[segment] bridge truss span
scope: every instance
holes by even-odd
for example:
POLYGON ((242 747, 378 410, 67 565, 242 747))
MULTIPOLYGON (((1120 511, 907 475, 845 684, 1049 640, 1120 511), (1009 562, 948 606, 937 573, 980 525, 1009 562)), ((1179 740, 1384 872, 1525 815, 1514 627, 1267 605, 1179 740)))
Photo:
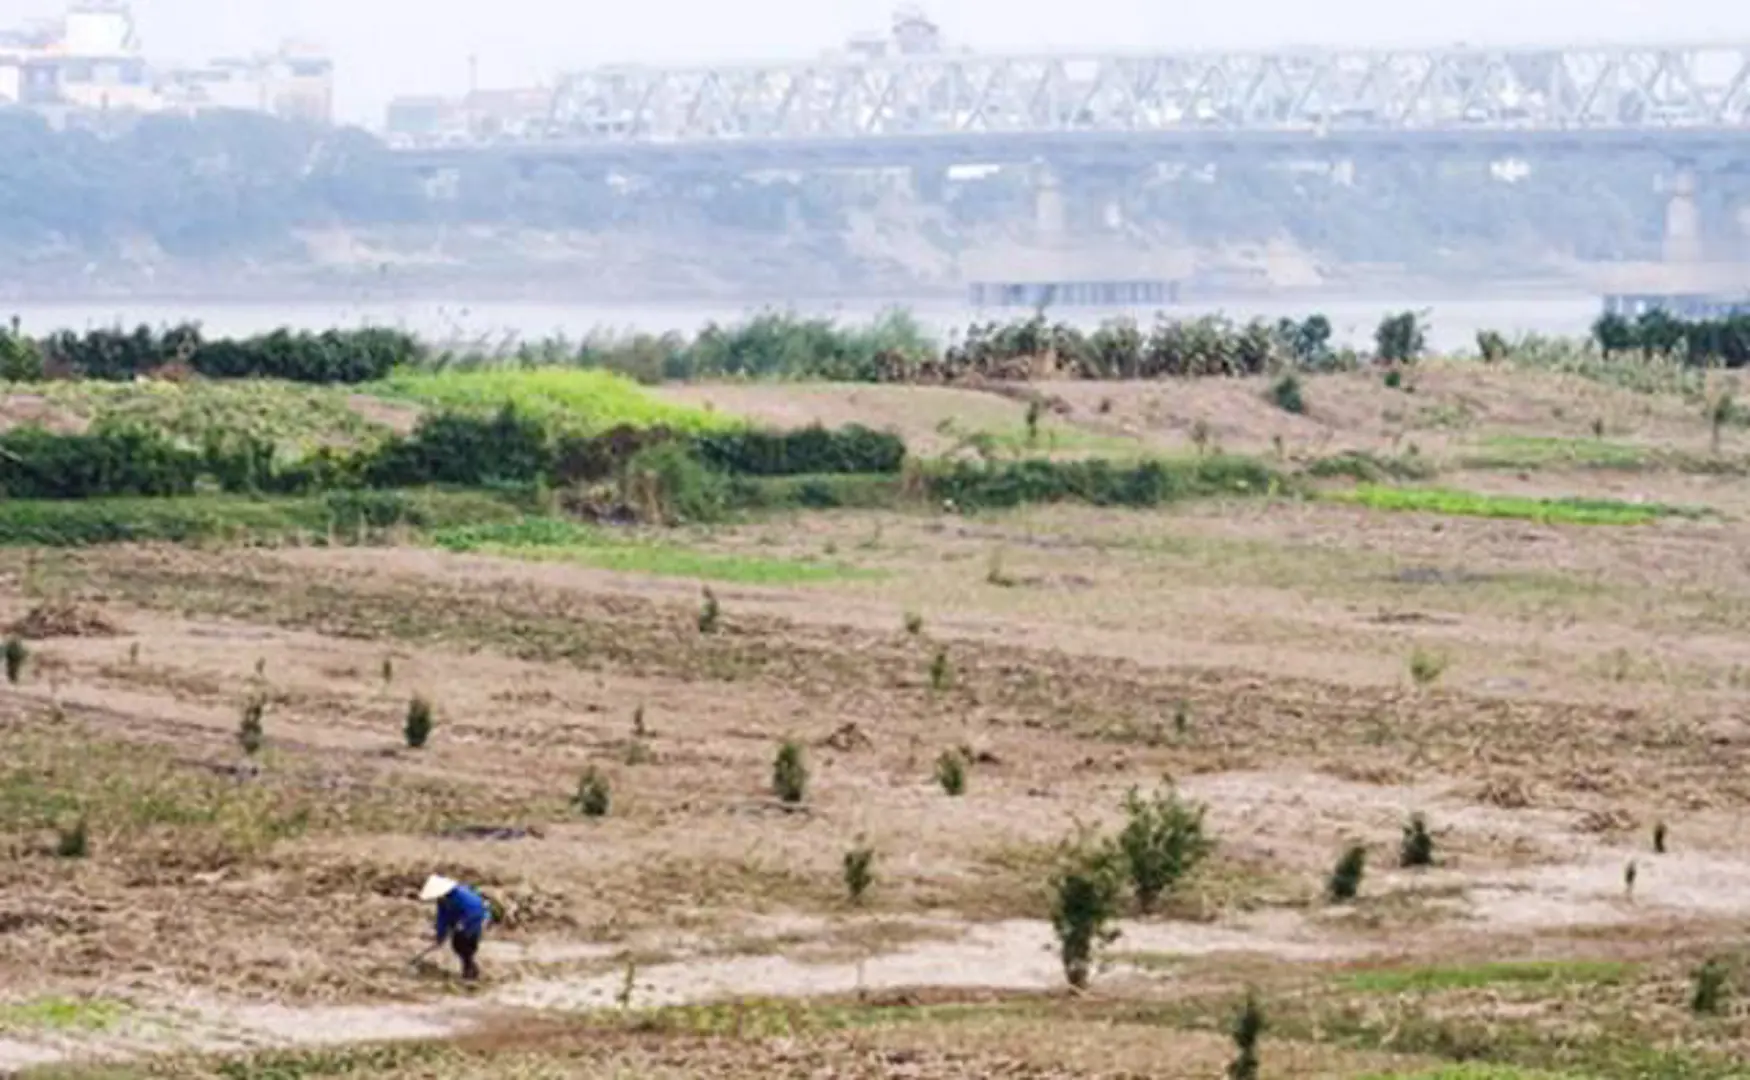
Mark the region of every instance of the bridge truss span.
POLYGON ((1139 55, 1009 55, 950 54, 681 68, 610 67, 570 74, 558 83, 544 139, 571 143, 701 146, 749 141, 777 147, 815 142, 1024 137, 1377 135, 1408 133, 1498 134, 1707 132, 1750 136, 1750 43, 1683 46, 1198 53, 1139 55))

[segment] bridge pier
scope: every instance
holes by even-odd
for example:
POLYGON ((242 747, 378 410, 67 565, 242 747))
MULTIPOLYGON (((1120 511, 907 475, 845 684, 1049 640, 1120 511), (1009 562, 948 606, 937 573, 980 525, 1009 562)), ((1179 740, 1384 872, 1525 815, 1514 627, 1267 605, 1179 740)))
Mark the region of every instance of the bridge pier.
POLYGON ((1118 195, 1110 195, 1102 200, 1100 207, 1102 224, 1107 230, 1118 231, 1124 228, 1126 220, 1123 201, 1118 195))
POLYGON ((929 165, 914 165, 905 170, 904 186, 908 195, 914 200, 929 205, 940 205, 945 199, 948 186, 948 172, 939 166, 929 165))
POLYGON ((1693 162, 1684 161, 1678 163, 1671 185, 1671 192, 1667 203, 1663 255, 1664 261, 1669 264, 1696 264, 1703 260, 1701 217, 1696 198, 1696 170, 1693 162))
POLYGON ((1038 241, 1047 244, 1059 244, 1066 238, 1066 215, 1061 180, 1056 171, 1047 165, 1041 164, 1035 167, 1035 230, 1038 241))

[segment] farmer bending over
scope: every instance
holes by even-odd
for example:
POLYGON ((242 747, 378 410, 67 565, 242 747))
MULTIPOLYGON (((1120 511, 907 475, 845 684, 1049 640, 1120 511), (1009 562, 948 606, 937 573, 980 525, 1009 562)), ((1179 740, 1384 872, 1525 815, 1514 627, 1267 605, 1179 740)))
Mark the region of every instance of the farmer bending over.
POLYGON ((488 908, 482 897, 473 890, 445 877, 433 875, 426 882, 420 894, 423 901, 436 901, 436 945, 441 946, 448 938, 455 954, 461 959, 463 980, 473 981, 478 978, 479 971, 475 958, 488 916, 488 908))

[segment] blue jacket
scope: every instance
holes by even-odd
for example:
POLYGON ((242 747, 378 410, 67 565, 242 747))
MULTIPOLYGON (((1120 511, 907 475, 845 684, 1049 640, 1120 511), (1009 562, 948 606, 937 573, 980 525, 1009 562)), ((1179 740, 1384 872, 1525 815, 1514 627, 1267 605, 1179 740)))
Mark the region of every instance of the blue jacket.
POLYGON ((479 935, 483 930, 488 914, 487 905, 478 893, 463 885, 458 885, 436 903, 436 938, 440 943, 447 939, 454 929, 469 935, 479 935))

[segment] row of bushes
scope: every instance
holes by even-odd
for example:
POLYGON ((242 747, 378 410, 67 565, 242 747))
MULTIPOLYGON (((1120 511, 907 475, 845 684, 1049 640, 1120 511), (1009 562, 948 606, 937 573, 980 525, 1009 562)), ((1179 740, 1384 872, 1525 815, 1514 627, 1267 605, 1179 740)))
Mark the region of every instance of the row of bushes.
MULTIPOLYGON (((715 521, 746 509, 880 508, 918 500, 963 512, 1065 502, 1143 508, 1199 497, 1265 495, 1285 491, 1294 482, 1256 459, 1214 455, 1182 460, 1153 460, 1136 462, 1027 460, 995 462, 919 462, 899 475, 853 474, 770 477, 729 476, 670 445, 639 456, 612 509, 640 520, 673 523, 715 521)), ((598 506, 586 509, 597 513, 609 508, 598 506)))
MULTIPOLYGON (((1009 508, 1020 504, 1076 501, 1105 506, 1149 507, 1204 495, 1264 495, 1289 482, 1261 462, 1221 457, 1130 464, 1035 461, 923 466, 905 475, 728 476, 706 467, 675 442, 641 454, 634 472, 654 481, 650 507, 638 507, 646 520, 702 522, 753 509, 890 508, 924 499, 938 505, 946 500, 961 510, 1009 508)), ((487 523, 514 522, 546 511, 550 504, 533 490, 467 491, 336 490, 320 494, 252 496, 215 494, 170 498, 111 497, 80 500, 0 499, 0 546, 79 546, 126 542, 278 542, 294 537, 341 543, 362 542, 393 528, 434 530, 487 523)))
POLYGON ((1079 502, 1099 506, 1152 507, 1190 498, 1223 495, 1256 495, 1279 491, 1286 480, 1262 462, 1244 457, 1210 456, 1183 461, 1147 461, 1131 464, 1116 464, 1102 460, 1072 461, 1029 460, 988 464, 961 462, 923 474, 930 495, 962 509, 1010 508, 1028 504, 1079 502))
MULTIPOLYGON (((941 348, 906 314, 895 310, 862 327, 768 312, 731 327, 712 324, 690 339, 678 334, 591 338, 576 344, 558 340, 520 346, 514 352, 433 350, 404 332, 380 328, 307 332, 283 329, 246 339, 206 339, 192 323, 164 329, 62 331, 34 340, 13 326, 0 334, 0 381, 77 377, 110 380, 192 373, 214 378, 269 377, 309 383, 362 383, 382 378, 398 367, 437 369, 489 366, 569 366, 612 370, 646 383, 729 378, 941 383, 1057 377, 1089 380, 1253 375, 1282 370, 1330 371, 1353 368, 1364 360, 1356 351, 1333 347, 1331 322, 1323 316, 1239 323, 1217 316, 1182 320, 1160 317, 1146 329, 1130 319, 1111 319, 1090 332, 1040 316, 1004 323, 981 323, 941 348)), ((1592 338, 1606 355, 1635 352, 1712 366, 1750 366, 1750 314, 1690 322, 1656 310, 1632 319, 1606 314, 1593 325, 1592 338)), ((1427 349, 1427 326, 1419 313, 1401 312, 1383 318, 1375 331, 1371 358, 1389 363, 1412 363, 1427 349)), ((1477 337, 1485 358, 1502 359, 1508 346, 1503 336, 1486 330, 1477 337)))
MULTIPOLYGON (((312 333, 283 330, 242 340, 204 338, 197 326, 59 332, 40 339, 27 338, 16 327, 0 336, 0 379, 26 381, 53 376, 115 380, 190 372, 213 378, 271 377, 310 383, 360 383, 382 378, 395 368, 452 369, 488 366, 570 366, 611 370, 647 383, 704 379, 777 378, 872 382, 952 382, 967 379, 1019 379, 1047 376, 1094 379, 1245 375, 1280 369, 1333 370, 1358 364, 1355 353, 1333 349, 1331 324, 1324 316, 1239 324, 1217 316, 1178 321, 1162 317, 1146 330, 1129 319, 1112 320, 1091 332, 1036 316, 1014 322, 977 324, 945 348, 932 341, 905 312, 893 311, 864 326, 841 326, 829 320, 766 312, 734 326, 710 325, 690 339, 678 334, 591 338, 576 344, 560 340, 520 346, 507 355, 500 349, 436 350, 397 330, 373 329, 312 333)), ((1417 317, 1406 313, 1381 323, 1377 353, 1387 360, 1411 360, 1423 347, 1418 331, 1407 337, 1390 328, 1417 317)))
POLYGON ((185 324, 158 331, 144 325, 133 330, 101 329, 78 333, 62 330, 36 340, 23 334, 15 319, 10 329, 0 332, 0 380, 33 381, 48 378, 81 378, 116 381, 145 376, 171 377, 191 373, 213 378, 273 378, 306 383, 361 383, 385 377, 394 367, 416 363, 425 351, 409 333, 382 328, 312 332, 283 329, 245 339, 205 339, 196 325, 185 324))
POLYGON ((689 436, 662 429, 619 429, 597 436, 555 435, 539 421, 508 407, 491 417, 442 412, 424 417, 413 432, 358 450, 323 448, 295 462, 279 461, 273 445, 244 432, 210 440, 200 448, 187 447, 151 430, 100 427, 80 435, 23 427, 0 435, 0 498, 71 499, 121 495, 160 496, 190 494, 205 482, 231 492, 300 493, 350 489, 588 483, 615 477, 638 454, 661 444, 675 444, 713 470, 729 475, 896 474, 905 460, 905 445, 897 435, 854 426, 833 430, 816 427, 787 431, 748 430, 689 436))
MULTIPOLYGON (((1355 352, 1333 348, 1331 323, 1324 316, 1239 323, 1215 316, 1184 320, 1161 317, 1148 329, 1129 319, 1112 319, 1091 332, 1038 315, 1013 322, 976 324, 944 348, 929 339, 906 314, 889 312, 866 327, 841 327, 830 321, 769 312, 732 327, 712 325, 690 340, 679 334, 594 337, 576 345, 561 340, 522 346, 508 357, 479 352, 444 353, 427 358, 426 364, 451 368, 507 363, 527 367, 566 365, 608 369, 645 383, 732 378, 781 378, 863 382, 946 383, 970 379, 1024 379, 1042 377, 1094 379, 1245 375, 1280 369, 1339 370, 1361 363, 1355 352)), ((1418 316, 1406 312, 1382 323, 1377 352, 1387 360, 1412 360, 1425 347, 1418 316)))
POLYGON ((1750 313, 1733 315, 1711 320, 1683 320, 1657 309, 1631 319, 1617 314, 1604 314, 1592 326, 1592 337, 1606 356, 1628 353, 1679 359, 1694 366, 1737 368, 1750 366, 1750 313))
POLYGON ((84 500, 50 500, 0 499, 0 546, 78 547, 109 543, 226 541, 233 542, 275 542, 297 536, 345 542, 397 527, 425 529, 518 520, 532 508, 520 500, 482 492, 424 491, 337 491, 322 495, 269 498, 235 495, 210 495, 188 498, 108 498, 84 500))

